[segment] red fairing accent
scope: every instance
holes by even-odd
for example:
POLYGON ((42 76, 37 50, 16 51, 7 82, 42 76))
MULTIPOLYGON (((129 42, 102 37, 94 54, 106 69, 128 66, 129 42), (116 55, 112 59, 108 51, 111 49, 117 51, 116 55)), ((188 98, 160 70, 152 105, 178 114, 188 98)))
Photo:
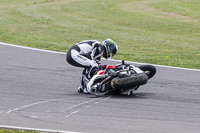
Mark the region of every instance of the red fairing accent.
POLYGON ((101 72, 100 71, 99 75, 104 75, 104 74, 106 70, 105 70, 101 72))
POLYGON ((113 66, 109 65, 109 67, 108 65, 106 69, 102 71, 103 70, 97 71, 98 76, 99 75, 104 75, 104 73, 105 73, 107 69, 115 69, 116 67, 117 66, 113 66))
POLYGON ((103 71, 98 71, 97 74, 100 75, 105 75, 103 74, 107 71, 105 70, 103 71))
POLYGON ((117 66, 112 66, 110 65, 106 68, 110 68, 115 69, 116 67, 117 66))

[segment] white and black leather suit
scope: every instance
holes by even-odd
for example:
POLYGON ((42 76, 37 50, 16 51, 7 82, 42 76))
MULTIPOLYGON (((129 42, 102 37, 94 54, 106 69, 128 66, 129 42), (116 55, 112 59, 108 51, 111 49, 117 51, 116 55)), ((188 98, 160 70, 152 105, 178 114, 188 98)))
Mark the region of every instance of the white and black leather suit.
POLYGON ((104 51, 104 47, 102 43, 100 41, 96 40, 85 40, 87 41, 83 41, 72 46, 67 53, 66 59, 68 63, 74 66, 78 67, 82 67, 86 69, 91 69, 96 67, 97 68, 100 61, 101 57, 102 56, 104 51))

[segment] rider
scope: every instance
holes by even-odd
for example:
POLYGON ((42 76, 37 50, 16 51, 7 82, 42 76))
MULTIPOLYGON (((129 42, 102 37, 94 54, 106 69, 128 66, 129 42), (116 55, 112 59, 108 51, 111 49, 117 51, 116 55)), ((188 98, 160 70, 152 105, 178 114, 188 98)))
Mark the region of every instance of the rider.
MULTIPOLYGON (((82 75, 86 75, 88 79, 91 79, 93 75, 97 72, 101 57, 102 56, 107 59, 112 58, 116 53, 118 49, 118 47, 116 43, 112 40, 108 38, 101 43, 100 41, 96 40, 88 40, 80 42, 72 46, 67 53, 66 58, 67 62, 72 65, 77 67, 81 67, 85 68, 83 71, 82 75)), ((78 88, 78 92, 83 93, 81 92, 88 93, 86 88, 83 88, 82 81, 82 77, 84 76, 81 76, 81 79, 80 84, 78 88)))

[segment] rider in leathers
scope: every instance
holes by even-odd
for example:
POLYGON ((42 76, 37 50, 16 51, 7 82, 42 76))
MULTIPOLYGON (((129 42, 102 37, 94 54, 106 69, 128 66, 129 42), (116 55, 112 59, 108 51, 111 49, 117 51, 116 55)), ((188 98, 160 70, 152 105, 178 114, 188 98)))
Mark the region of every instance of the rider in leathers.
MULTIPOLYGON (((101 57, 102 56, 107 59, 112 58, 116 53, 118 49, 118 47, 116 43, 112 40, 110 39, 106 39, 101 43, 100 41, 96 40, 88 40, 80 42, 72 46, 67 53, 66 58, 67 62, 72 65, 78 67, 83 67, 84 69, 82 75, 85 75, 86 75, 88 79, 91 79, 93 75, 97 72, 101 57)), ((81 92, 88 93, 87 89, 85 88, 83 88, 82 81, 82 77, 81 75, 81 79, 80 84, 78 88, 78 92, 83 93, 81 92)))

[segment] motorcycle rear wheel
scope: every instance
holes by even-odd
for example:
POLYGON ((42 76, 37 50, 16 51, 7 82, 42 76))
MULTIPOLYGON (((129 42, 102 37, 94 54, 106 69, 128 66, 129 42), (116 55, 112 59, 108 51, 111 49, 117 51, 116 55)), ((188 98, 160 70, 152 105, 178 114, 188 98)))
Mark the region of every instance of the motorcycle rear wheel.
POLYGON ((156 73, 156 68, 152 65, 141 65, 143 66, 139 66, 137 67, 141 69, 141 70, 145 72, 145 73, 148 77, 148 79, 152 78, 156 73))
POLYGON ((127 77, 122 77, 124 78, 117 77, 113 79, 112 79, 111 83, 111 87, 117 90, 119 89, 123 89, 128 90, 137 86, 143 85, 147 83, 148 79, 147 75, 144 73, 140 74, 132 74, 131 76, 127 77))

